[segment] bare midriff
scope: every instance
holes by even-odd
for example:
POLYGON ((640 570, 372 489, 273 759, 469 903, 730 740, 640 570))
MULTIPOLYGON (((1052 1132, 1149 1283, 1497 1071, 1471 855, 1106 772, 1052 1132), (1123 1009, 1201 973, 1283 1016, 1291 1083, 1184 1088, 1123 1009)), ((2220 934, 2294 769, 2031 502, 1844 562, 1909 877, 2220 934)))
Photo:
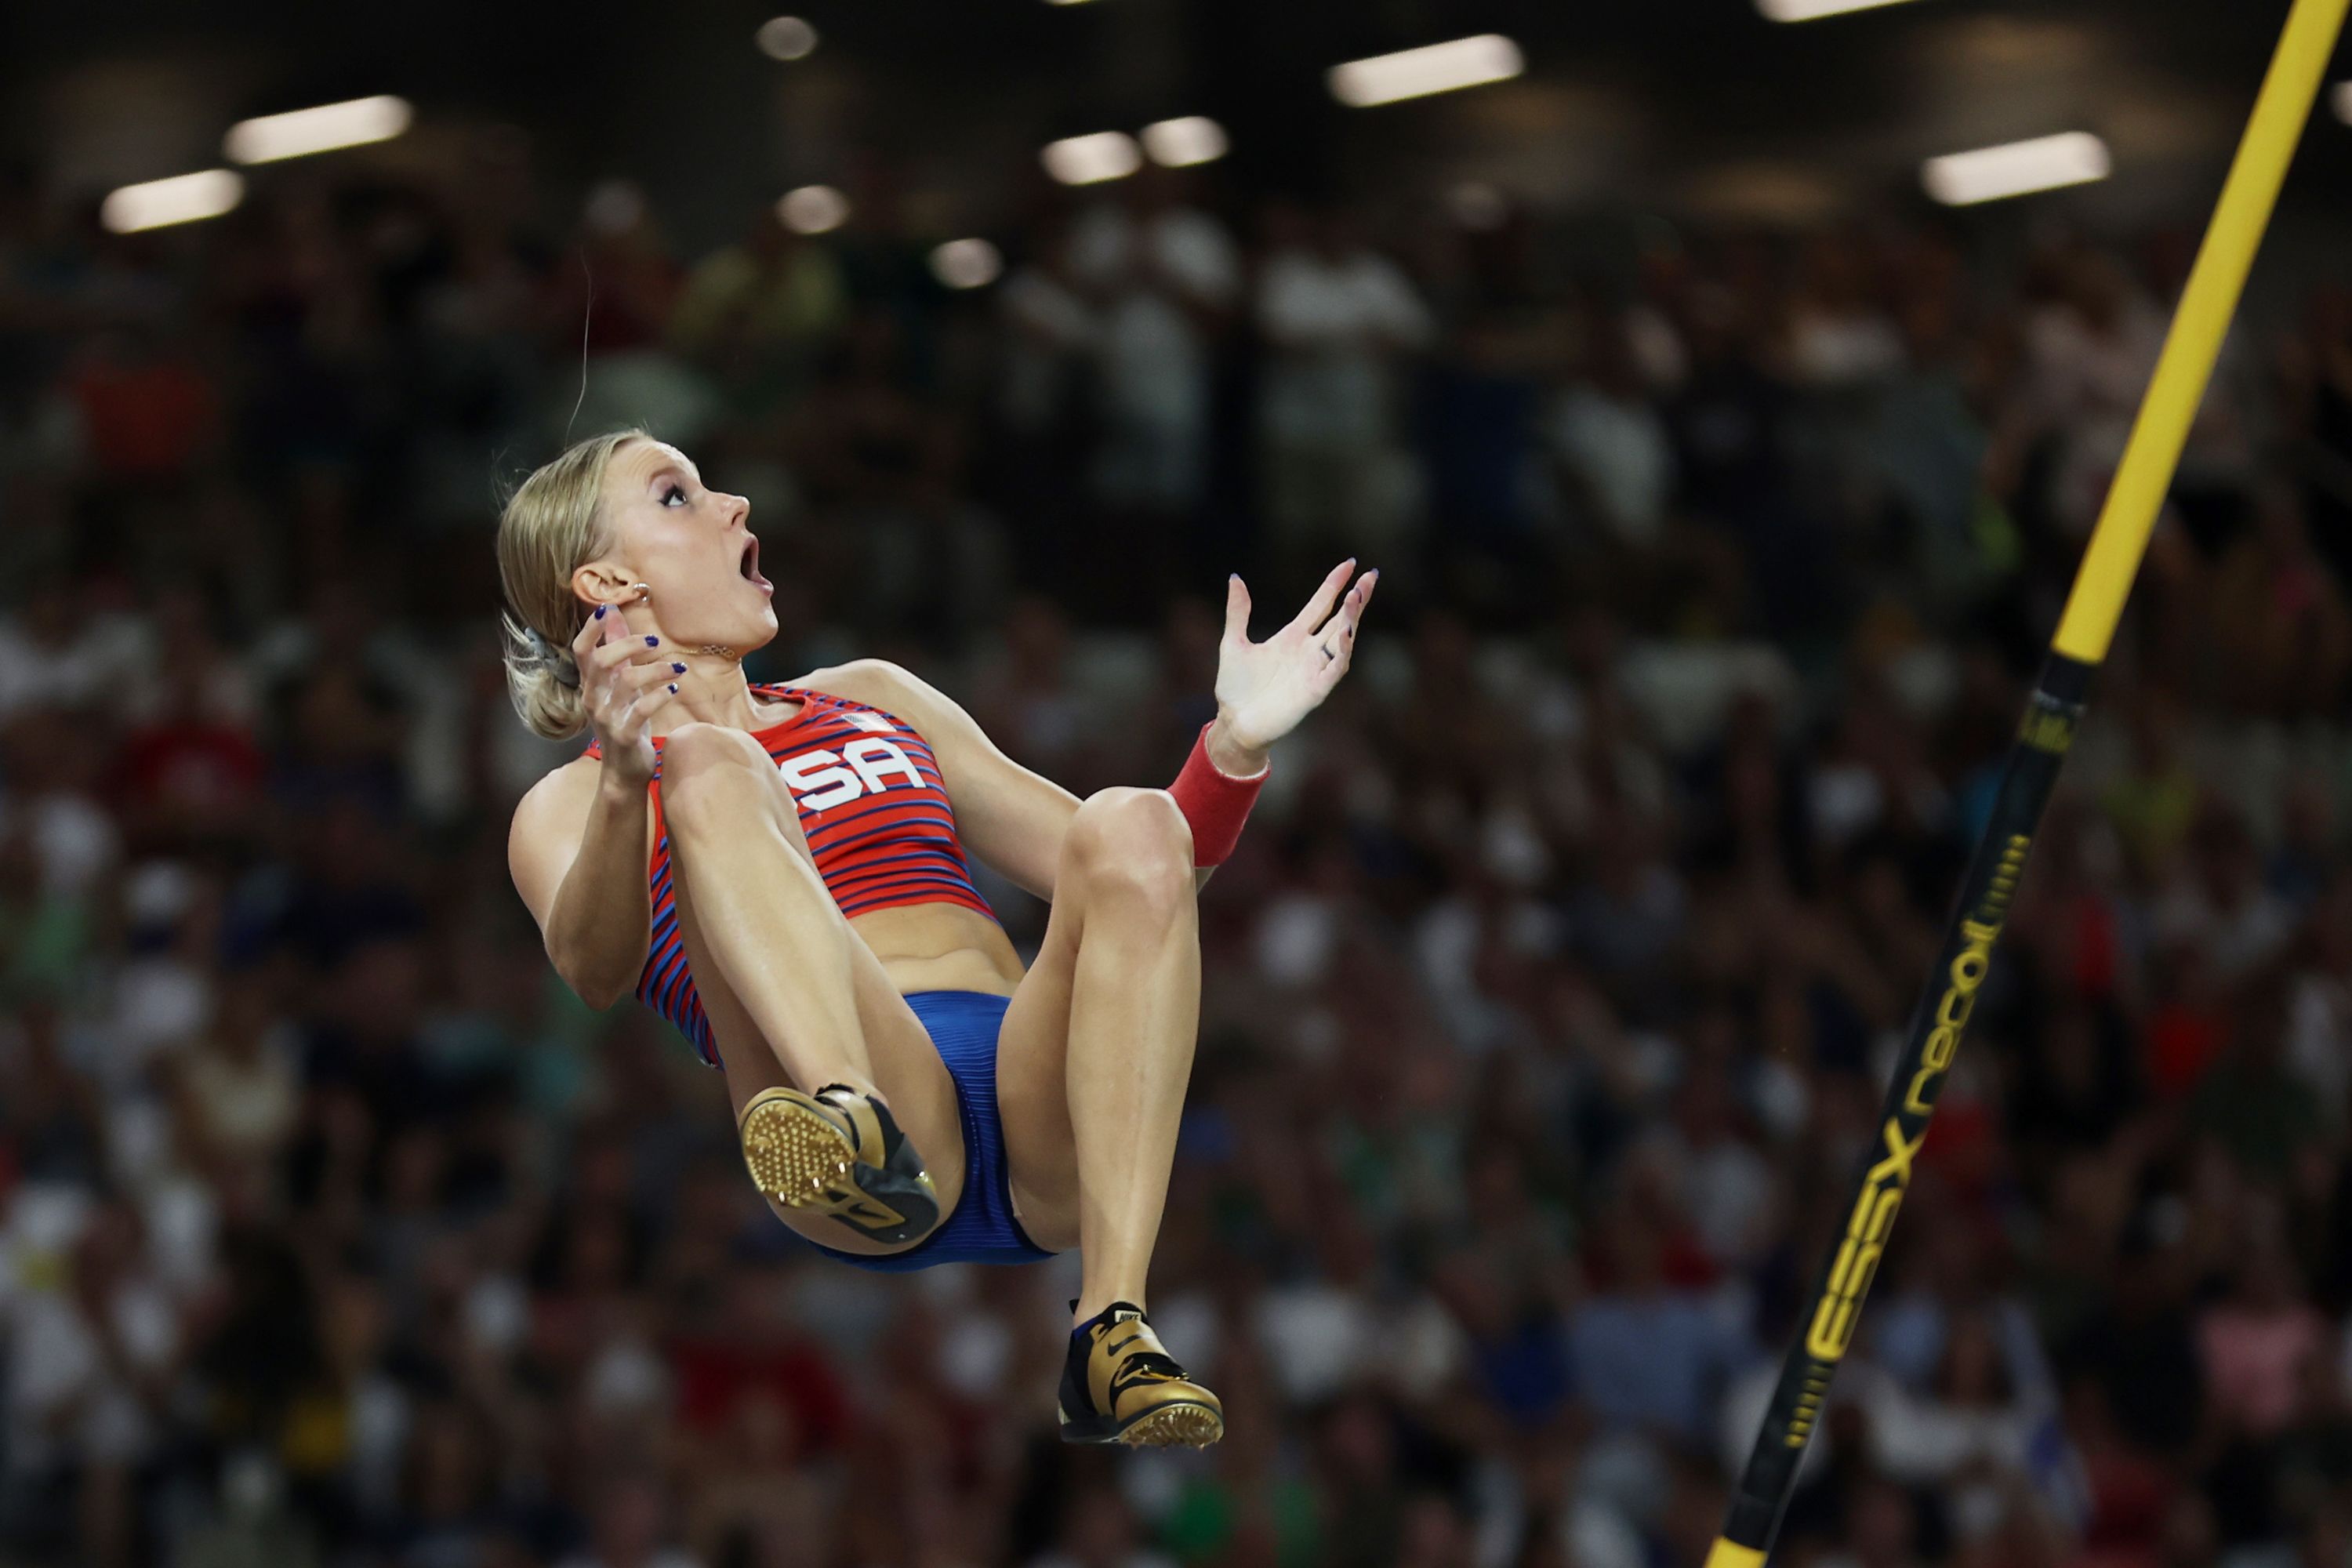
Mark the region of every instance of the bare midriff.
POLYGON ((900 994, 931 991, 965 991, 1010 995, 1024 973, 1021 961, 1001 926, 982 913, 959 905, 940 903, 882 909, 852 918, 849 924, 877 958, 900 994))

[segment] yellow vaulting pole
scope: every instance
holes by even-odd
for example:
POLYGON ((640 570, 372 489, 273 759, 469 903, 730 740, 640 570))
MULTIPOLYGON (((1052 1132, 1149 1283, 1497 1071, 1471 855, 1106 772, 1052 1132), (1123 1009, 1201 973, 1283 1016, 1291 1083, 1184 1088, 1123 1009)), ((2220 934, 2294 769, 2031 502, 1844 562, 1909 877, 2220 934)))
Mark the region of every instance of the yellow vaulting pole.
POLYGON ((2053 641, 2057 653, 2095 666, 2105 655, 2210 373, 2347 14, 2347 0, 2298 0, 2294 5, 2192 269, 2118 470, 2095 528, 2053 641))
POLYGON ((1760 1568, 1770 1551, 1801 1459, 1887 1242, 2032 843, 2086 700, 2091 677, 2107 651, 2217 355, 2352 0, 2295 0, 2181 299, 2125 453, 2090 539, 2045 663, 2006 762, 1996 803, 1969 866, 1937 960, 1920 997, 1882 1112, 1881 1131, 1858 1177, 1843 1232, 1824 1264, 1706 1568, 1760 1568))

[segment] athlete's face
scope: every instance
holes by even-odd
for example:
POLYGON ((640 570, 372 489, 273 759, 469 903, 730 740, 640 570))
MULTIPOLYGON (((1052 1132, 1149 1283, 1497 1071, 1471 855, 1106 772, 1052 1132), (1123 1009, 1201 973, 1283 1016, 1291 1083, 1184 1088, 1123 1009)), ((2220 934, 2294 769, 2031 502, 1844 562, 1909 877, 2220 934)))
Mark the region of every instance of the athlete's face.
POLYGON ((604 514, 614 543, 607 556, 581 569, 583 595, 596 601, 635 605, 635 584, 646 586, 644 603, 667 639, 684 649, 716 643, 740 652, 765 645, 778 627, 770 599, 773 585, 758 571, 759 543, 748 528, 749 502, 742 497, 709 489, 692 461, 674 447, 659 442, 634 441, 620 449, 606 467, 603 494, 604 514))

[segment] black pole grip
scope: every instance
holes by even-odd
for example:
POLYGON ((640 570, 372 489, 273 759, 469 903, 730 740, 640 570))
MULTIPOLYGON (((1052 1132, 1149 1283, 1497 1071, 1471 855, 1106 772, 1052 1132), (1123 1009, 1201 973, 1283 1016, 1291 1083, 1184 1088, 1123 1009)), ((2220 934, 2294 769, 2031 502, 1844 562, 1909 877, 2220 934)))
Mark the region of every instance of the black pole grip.
POLYGON ((1970 860, 1934 968, 1919 998, 1884 1104, 1878 1137, 1858 1173, 1844 1226, 1822 1266, 1727 1513, 1722 1539, 1749 1554, 1769 1552, 1832 1378, 1848 1347, 1907 1187, 1946 1077, 1959 1047, 2041 821, 2084 708, 2094 667, 2053 653, 2042 671, 2004 767, 1994 807, 1970 860))

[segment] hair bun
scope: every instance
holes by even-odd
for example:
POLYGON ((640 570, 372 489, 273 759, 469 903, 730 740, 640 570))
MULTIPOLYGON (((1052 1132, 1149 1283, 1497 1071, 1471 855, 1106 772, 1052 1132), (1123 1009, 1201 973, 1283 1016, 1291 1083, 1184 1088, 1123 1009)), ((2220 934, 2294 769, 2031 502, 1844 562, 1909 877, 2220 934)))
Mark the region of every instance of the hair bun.
POLYGON ((535 660, 546 668, 560 684, 569 689, 577 689, 581 683, 581 675, 576 662, 567 650, 557 647, 535 628, 524 626, 523 637, 535 660))

